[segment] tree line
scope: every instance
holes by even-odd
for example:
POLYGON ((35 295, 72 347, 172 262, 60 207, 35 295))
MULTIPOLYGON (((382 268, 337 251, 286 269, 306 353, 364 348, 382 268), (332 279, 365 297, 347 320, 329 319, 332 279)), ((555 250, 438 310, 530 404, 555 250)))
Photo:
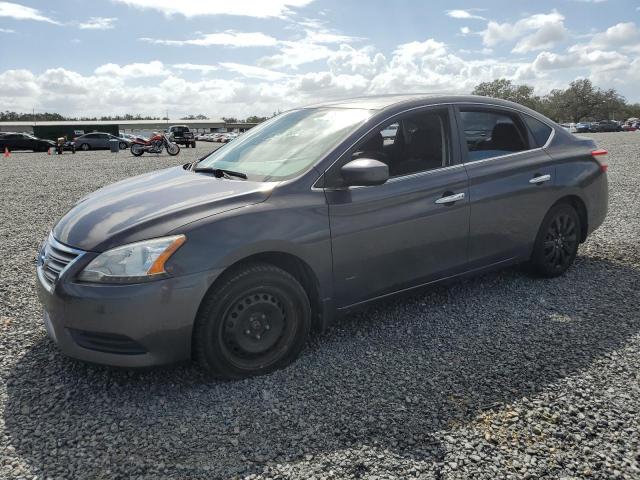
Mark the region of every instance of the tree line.
MULTIPOLYGON (((157 116, 147 116, 139 114, 133 114, 117 115, 94 117, 85 116, 79 117, 64 116, 58 113, 49 112, 31 113, 20 113, 6 110, 8 111, 0 111, 0 122, 7 122, 22 121, 26 122, 61 121, 116 121, 139 120, 169 120, 166 116, 161 117, 157 116)), ((245 119, 240 119, 233 117, 223 117, 222 120, 228 123, 259 123, 272 117, 251 115, 245 119)), ((211 118, 203 114, 192 114, 180 118, 180 120, 208 120, 211 118)))
POLYGON ((543 96, 536 95, 532 86, 515 84, 510 80, 501 78, 493 81, 480 83, 474 89, 472 94, 509 100, 521 104, 539 112, 557 122, 599 121, 605 119, 614 120, 623 120, 634 117, 640 117, 640 103, 630 103, 614 89, 602 89, 596 86, 588 79, 579 79, 570 83, 567 89, 555 89, 543 96))

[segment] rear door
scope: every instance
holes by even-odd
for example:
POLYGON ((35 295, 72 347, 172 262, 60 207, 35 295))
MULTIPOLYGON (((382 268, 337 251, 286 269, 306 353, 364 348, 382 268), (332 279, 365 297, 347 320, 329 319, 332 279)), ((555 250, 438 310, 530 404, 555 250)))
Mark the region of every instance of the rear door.
POLYGON ((539 120, 511 109, 496 106, 460 105, 456 107, 458 124, 461 132, 461 147, 463 160, 469 179, 470 209, 469 269, 516 259, 524 259, 529 257, 540 224, 548 209, 555 178, 555 168, 552 160, 542 148, 553 135, 553 129, 539 120))
POLYGON ((96 140, 96 148, 109 148, 109 145, 110 135, 104 133, 100 133, 95 135, 97 136, 96 140))
POLYGON ((460 162, 457 137, 452 125, 453 111, 450 107, 438 107, 394 117, 360 141, 327 172, 325 190, 329 208, 332 243, 335 298, 339 307, 343 307, 461 272, 466 268, 469 219, 467 176, 460 162), (341 187, 339 168, 353 158, 371 158, 388 163, 391 177, 384 185, 366 187, 341 187), (386 141, 381 132, 394 123, 398 125, 397 134, 385 133, 386 141))

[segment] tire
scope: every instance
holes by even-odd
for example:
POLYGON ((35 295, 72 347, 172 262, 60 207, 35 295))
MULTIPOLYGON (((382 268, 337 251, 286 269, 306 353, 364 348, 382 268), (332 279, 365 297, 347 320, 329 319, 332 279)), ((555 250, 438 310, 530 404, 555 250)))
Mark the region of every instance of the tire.
POLYGON ((90 150, 90 146, 88 144, 84 143, 80 145, 80 149, 84 151, 86 151, 90 150))
POLYGON ((137 157, 141 156, 144 152, 144 148, 141 145, 133 143, 130 149, 130 150, 132 154, 133 155, 137 157))
POLYGON ((120 142, 119 145, 119 149, 122 150, 126 149, 127 147, 127 143, 123 142, 120 142))
POLYGON ((311 328, 311 308, 306 292, 295 278, 280 268, 267 264, 254 264, 234 272, 218 287, 208 293, 200 307, 195 323, 193 337, 194 357, 203 369, 219 378, 236 379, 265 374, 285 367, 297 358, 307 342, 311 328))
POLYGON ((551 208, 543 220, 538 233, 529 265, 531 270, 536 274, 543 277, 552 278, 562 275, 574 263, 580 241, 582 231, 579 217, 575 209, 570 204, 562 203, 551 208))
POLYGON ((180 151, 180 149, 179 145, 175 144, 174 144, 167 147, 166 150, 169 155, 174 156, 178 155, 180 151))
POLYGON ((195 141, 191 143, 191 147, 194 148, 196 148, 196 143, 195 141))

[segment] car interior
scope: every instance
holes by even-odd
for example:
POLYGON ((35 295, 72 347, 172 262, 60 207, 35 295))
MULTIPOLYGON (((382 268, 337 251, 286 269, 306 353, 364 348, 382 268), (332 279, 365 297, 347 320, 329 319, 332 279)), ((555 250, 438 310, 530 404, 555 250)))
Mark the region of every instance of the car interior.
POLYGON ((388 165, 390 177, 400 176, 443 167, 449 164, 448 151, 448 130, 445 126, 448 119, 446 112, 431 112, 427 114, 417 114, 402 119, 391 125, 386 126, 377 132, 371 135, 360 144, 352 156, 353 159, 362 158, 371 158, 382 162, 388 165), (393 131, 392 125, 398 125, 394 135, 383 139, 382 131, 393 131))
POLYGON ((515 118, 500 112, 478 111, 462 111, 461 116, 468 152, 468 161, 477 161, 529 149, 529 142, 525 127, 515 118))

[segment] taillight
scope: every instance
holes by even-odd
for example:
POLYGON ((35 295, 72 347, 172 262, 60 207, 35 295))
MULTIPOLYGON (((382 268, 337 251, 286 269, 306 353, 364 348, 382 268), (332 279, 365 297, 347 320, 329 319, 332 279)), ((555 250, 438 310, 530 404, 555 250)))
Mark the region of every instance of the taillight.
POLYGON ((600 167, 601 172, 605 173, 608 169, 608 161, 609 155, 607 150, 602 149, 598 149, 591 152, 591 154, 598 163, 600 167))

